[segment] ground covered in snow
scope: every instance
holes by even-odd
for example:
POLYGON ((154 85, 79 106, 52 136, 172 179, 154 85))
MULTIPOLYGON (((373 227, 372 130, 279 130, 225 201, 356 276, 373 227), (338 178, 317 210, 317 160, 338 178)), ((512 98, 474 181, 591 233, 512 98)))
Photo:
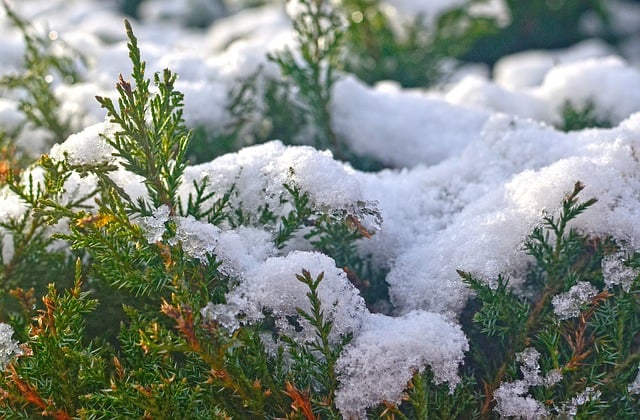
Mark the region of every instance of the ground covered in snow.
MULTIPOLYGON (((595 37, 564 50, 523 52, 501 59, 491 72, 480 65, 461 72, 447 84, 430 89, 403 89, 391 81, 370 86, 345 73, 334 86, 331 110, 334 130, 356 154, 381 162, 388 169, 365 173, 308 146, 286 146, 278 140, 253 146, 187 168, 182 194, 188 194, 191 180, 208 176, 211 191, 223 193, 235 184, 237 201, 245 208, 257 208, 267 203, 276 209, 283 182, 294 180, 318 208, 376 216, 366 222, 375 234, 359 243, 359 250, 386 271, 390 301, 384 313, 371 314, 343 271, 327 256, 310 252, 303 241, 278 250, 265 232, 255 228, 229 230, 186 218, 177 220, 179 237, 196 258, 212 252, 222 256, 223 268, 238 279, 238 287, 229 293, 226 304, 208 305, 202 312, 234 330, 240 323, 232 314, 243 311, 245 323, 259 320, 265 307, 284 317, 307 304, 305 290, 294 278, 301 268, 325 275, 321 297, 334 304, 329 315, 336 323, 335 333, 354 333, 354 337, 336 366, 342 378, 336 404, 356 416, 380 400, 397 400, 413 371, 430 365, 438 382, 458 383, 457 368, 469 346, 456 320, 471 293, 455 271, 460 268, 490 281, 502 272, 511 276, 514 287, 521 285, 528 259, 522 243, 544 214, 553 214, 578 180, 587 186, 581 196, 599 199, 574 225, 592 235, 610 235, 629 250, 640 250, 640 69, 633 48, 616 49, 595 37), (559 130, 567 102, 579 110, 590 105, 596 118, 610 123, 611 127, 565 132, 559 130), (365 383, 368 396, 358 394, 365 383)), ((149 72, 167 67, 179 74, 178 89, 185 93, 185 120, 191 128, 219 129, 231 120, 227 102, 237 81, 259 73, 258 78, 278 77, 278 69, 266 56, 294 43, 291 25, 282 3, 234 12, 223 12, 196 0, 187 2, 147 1, 133 25, 149 72), (205 29, 186 28, 185 24, 201 13, 218 18, 205 29)), ((111 151, 98 135, 109 128, 94 95, 115 97, 114 80, 130 71, 121 16, 113 3, 105 1, 25 1, 15 2, 15 9, 34 23, 61 50, 75 49, 87 59, 80 65, 82 82, 51 81, 62 104, 59 114, 70 121, 76 134, 52 148, 38 130, 24 131, 19 147, 61 159, 65 151, 75 164, 109 160, 111 151)), ((3 20, 0 25, 0 74, 8 74, 22 67, 23 44, 17 31, 3 20)), ((462 1, 425 2, 389 0, 400 17, 426 11, 436 14, 462 1)), ((11 129, 25 118, 18 111, 18 97, 9 93, 0 97, 0 124, 11 129)), ((140 222, 152 242, 169 216, 161 207, 154 217, 140 222)), ((0 197, 0 219, 21 213, 20 203, 5 190, 0 197)), ((139 181, 123 173, 116 179, 133 197, 144 193, 139 181)), ((620 22, 620 30, 640 19, 640 9, 627 3, 631 23, 620 22)), ((248 116, 256 126, 265 118, 258 112, 248 116)), ((11 247, 4 247, 5 261, 10 257, 11 247)), ((77 179, 78 188, 91 180, 77 179)))

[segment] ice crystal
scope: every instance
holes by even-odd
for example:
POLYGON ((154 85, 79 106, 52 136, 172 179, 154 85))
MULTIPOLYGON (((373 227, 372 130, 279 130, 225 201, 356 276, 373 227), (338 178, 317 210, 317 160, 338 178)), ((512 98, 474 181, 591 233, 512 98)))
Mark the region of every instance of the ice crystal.
POLYGON ((146 238, 149 243, 153 243, 161 241, 166 228, 165 224, 169 219, 170 210, 168 206, 164 205, 154 211, 153 215, 139 218, 139 223, 143 230, 146 238))
POLYGON ((22 354, 22 350, 18 346, 17 342, 12 339, 14 331, 10 325, 4 323, 0 323, 0 369, 4 369, 4 368, 10 361, 14 356, 22 354))
POLYGON ((625 266, 622 260, 622 255, 618 254, 619 255, 610 255, 603 258, 601 263, 604 280, 608 289, 611 289, 616 286, 620 286, 625 292, 629 291, 632 285, 633 281, 638 277, 639 271, 630 267, 625 266))
POLYGON ((176 229, 175 237, 171 238, 169 242, 172 246, 180 243, 184 252, 188 255, 199 260, 204 263, 208 262, 208 257, 214 254, 220 235, 220 229, 215 225, 197 220, 192 216, 186 217, 175 217, 176 229))
POLYGON ((596 288, 588 282, 580 281, 570 288, 568 292, 559 294, 553 297, 552 302, 555 314, 562 320, 570 319, 579 315, 582 306, 590 301, 598 292, 596 288))
POLYGON ((523 380, 530 385, 540 385, 542 382, 542 378, 540 375, 540 368, 539 363, 540 353, 535 348, 529 347, 517 355, 517 361, 522 363, 521 370, 523 376, 523 380))
POLYGON ((636 394, 640 394, 640 369, 639 367, 638 372, 638 373, 636 377, 632 383, 628 385, 627 389, 629 393, 636 394))
POLYGON ((502 417, 515 417, 515 418, 535 420, 546 417, 548 413, 543 403, 538 401, 528 394, 528 384, 524 381, 517 381, 510 383, 502 383, 498 389, 494 393, 494 397, 497 403, 495 409, 502 417))
POLYGON ((577 415, 579 407, 592 401, 596 401, 600 398, 601 394, 600 390, 596 390, 592 387, 588 387, 574 397, 567 403, 563 405, 562 410, 563 414, 564 414, 570 418, 573 418, 577 415))
POLYGON ((529 387, 534 386, 548 386, 556 384, 563 378, 559 371, 555 370, 550 371, 545 377, 541 377, 539 361, 540 354, 535 348, 529 347, 522 352, 517 354, 517 361, 521 363, 521 371, 523 378, 512 382, 503 382, 494 393, 494 397, 496 401, 495 411, 499 413, 502 417, 513 417, 525 419, 536 419, 543 418, 548 415, 548 411, 542 402, 538 401, 529 394, 529 387))

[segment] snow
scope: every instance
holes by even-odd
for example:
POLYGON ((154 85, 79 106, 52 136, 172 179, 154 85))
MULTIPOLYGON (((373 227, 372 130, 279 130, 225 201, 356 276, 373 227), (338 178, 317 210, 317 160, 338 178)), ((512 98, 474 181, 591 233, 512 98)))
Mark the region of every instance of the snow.
POLYGON ((51 159, 62 161, 66 158, 69 163, 73 165, 95 165, 103 163, 110 163, 114 161, 112 154, 116 151, 101 135, 108 136, 115 131, 117 126, 111 123, 106 122, 104 123, 99 123, 89 126, 80 132, 69 136, 64 143, 55 145, 51 148, 50 155, 51 159))
POLYGON ((296 278, 306 267, 310 267, 310 275, 315 280, 321 273, 323 277, 317 291, 321 302, 325 320, 334 323, 329 339, 336 344, 342 336, 358 332, 362 326, 364 316, 367 312, 364 301, 356 289, 349 281, 344 271, 336 267, 332 259, 322 254, 314 252, 294 251, 283 257, 271 257, 249 269, 235 288, 225 296, 228 303, 216 305, 210 304, 202 310, 203 315, 207 318, 216 320, 232 331, 244 324, 251 324, 263 319, 266 312, 275 319, 277 328, 292 338, 302 343, 310 342, 316 338, 316 331, 307 320, 299 316, 297 307, 310 314, 312 313, 308 297, 309 287, 296 278), (298 325, 290 323, 292 316, 296 318, 298 325), (241 319, 229 315, 231 314, 241 315, 241 319))
POLYGON ((564 50, 530 50, 506 56, 498 60, 494 67, 494 79, 497 84, 510 89, 517 89, 536 86, 542 83, 547 72, 557 65, 581 61, 588 59, 607 56, 613 53, 612 47, 599 39, 595 38, 584 41, 564 50))
POLYGON ((640 394, 640 367, 638 370, 638 374, 632 383, 627 388, 629 393, 636 394, 640 394))
POLYGON ((554 308, 554 312, 560 320, 564 320, 577 317, 580 313, 582 308, 581 307, 588 303, 598 292, 596 288, 588 282, 580 281, 570 288, 570 290, 564 293, 559 294, 553 297, 552 302, 554 308))
POLYGON ((332 114, 335 132, 344 138, 354 152, 371 157, 393 167, 414 166, 421 163, 428 164, 436 163, 459 152, 476 137, 489 114, 481 111, 469 110, 454 106, 441 99, 429 97, 423 93, 415 91, 406 92, 380 88, 370 88, 349 75, 336 84, 333 94, 332 114), (451 118, 452 113, 456 115, 456 119, 451 118))
POLYGON ((614 288, 616 286, 620 286, 624 291, 629 292, 633 283, 633 282, 640 272, 638 270, 624 265, 623 260, 624 254, 618 254, 616 255, 609 255, 604 257, 601 262, 603 275, 606 286, 610 289, 614 288))
MULTIPOLYGON (((333 159, 329 151, 320 152, 309 146, 287 147, 277 140, 263 144, 245 148, 236 153, 228 154, 207 163, 187 168, 181 194, 185 201, 192 190, 192 182, 207 178, 208 182, 207 190, 214 193, 212 200, 219 200, 226 192, 234 191, 231 197, 231 207, 255 211, 266 206, 278 215, 286 215, 289 210, 280 206, 280 199, 289 195, 283 185, 298 187, 309 194, 310 204, 317 209, 338 214, 364 215, 376 212, 376 203, 367 199, 364 195, 351 167, 333 159)), ((370 223, 374 229, 375 218, 370 223)))
POLYGON ((423 371, 427 365, 431 368, 436 383, 447 382, 452 390, 461 381, 457 373, 458 367, 468 346, 467 340, 459 326, 439 315, 422 311, 413 311, 401 317, 391 317, 379 314, 368 315, 362 331, 345 349, 337 362, 336 369, 341 384, 336 392, 336 406, 346 418, 364 418, 365 409, 376 405, 381 401, 387 401, 399 404, 404 390, 414 373, 423 371))
MULTIPOLYGON (((340 384, 335 401, 344 416, 362 417, 365 410, 383 400, 398 402, 412 374, 430 367, 437 381, 454 387, 459 381, 457 371, 468 345, 457 319, 470 294, 455 270, 466 270, 490 283, 500 274, 509 275, 515 292, 521 292, 529 257, 523 249, 524 240, 544 215, 556 215, 563 198, 579 180, 586 186, 580 199, 596 197, 599 201, 570 225, 593 236, 611 235, 627 254, 640 249, 640 73, 632 57, 618 56, 605 42, 593 39, 564 50, 523 52, 499 60, 492 75, 471 73, 438 90, 408 90, 388 82, 369 87, 351 75, 342 75, 333 88, 331 107, 333 128, 354 153, 378 160, 389 168, 378 172, 362 172, 311 146, 287 146, 277 139, 187 167, 179 193, 185 203, 195 182, 207 180, 206 191, 213 193, 209 203, 230 194, 230 208, 246 211, 254 221, 266 205, 278 219, 292 210, 283 183, 309 193, 311 207, 336 217, 355 216, 374 236, 357 242, 359 251, 379 267, 386 268, 392 309, 388 314, 372 314, 342 269, 328 256, 309 251, 309 243, 299 236, 279 250, 272 241, 278 226, 218 226, 188 217, 170 216, 167 208, 156 209, 154 216, 133 218, 143 229, 149 242, 179 243, 187 255, 204 262, 214 255, 233 282, 224 303, 209 303, 201 312, 231 331, 273 316, 278 329, 302 343, 315 338, 315 333, 305 320, 298 318, 300 329, 290 323, 298 307, 308 311, 307 287, 295 278, 306 268, 313 278, 325 273, 318 290, 327 319, 335 323, 331 338, 335 344, 345 333, 354 335, 337 362, 340 384), (579 108, 592 101, 596 117, 613 123, 611 129, 588 129, 566 133, 557 130, 563 105, 568 102, 579 108), (175 222, 176 236, 167 239, 165 223, 175 222)), ((232 13, 211 10, 205 17, 214 21, 208 28, 184 30, 182 23, 195 17, 175 2, 147 1, 144 20, 133 24, 149 72, 169 67, 180 75, 176 86, 185 93, 185 118, 189 127, 224 128, 231 120, 227 107, 233 83, 259 71, 256 89, 261 89, 267 77, 281 77, 266 55, 292 43, 290 22, 281 3, 232 13)), ((39 2, 34 0, 16 2, 16 9, 87 57, 82 82, 73 86, 54 79, 53 87, 62 104, 58 114, 70 121, 76 132, 56 145, 46 144, 43 133, 29 128, 18 138, 18 146, 31 152, 47 151, 53 160, 67 159, 75 165, 119 162, 100 135, 113 130, 92 95, 112 95, 118 73, 129 74, 129 65, 121 19, 112 3, 86 0, 73 2, 73 10, 63 1, 39 2)), ((499 414, 536 418, 548 411, 529 395, 529 386, 546 386, 558 381, 558 372, 541 375, 532 349, 520 356, 524 380, 502 384, 495 394, 499 414)), ((429 18, 464 2, 448 0, 430 2, 389 0, 387 12, 406 17, 425 12, 429 18)), ((5 74, 21 67, 21 41, 2 19, 0 73, 5 74)), ((622 265, 622 254, 602 260, 605 285, 627 289, 638 272, 622 265)), ((560 318, 569 317, 594 294, 590 286, 582 284, 553 300, 560 318)), ((4 130, 15 130, 25 122, 18 110, 19 95, 0 98, 0 121, 4 130)), ((142 179, 120 168, 108 176, 134 199, 147 196, 142 179)), ((0 190, 0 222, 22 215, 27 207, 6 188, 0 190)), ((95 187, 95 178, 70 176, 63 201, 95 187)), ((3 240, 3 261, 9 261, 14 251, 9 234, 3 240)), ((566 402, 568 411, 594 396, 586 391, 581 401, 566 402)), ((246 116, 253 125, 264 122, 259 110, 246 116)), ((41 181, 41 172, 31 168, 27 173, 41 181)), ((637 378, 628 389, 638 392, 637 378)))
POLYGON ((514 417, 522 419, 535 419, 546 418, 549 413, 543 402, 538 401, 530 395, 529 391, 530 387, 537 386, 551 386, 560 381, 562 377, 557 371, 550 371, 545 377, 541 376, 539 362, 540 354, 535 348, 529 347, 516 355, 516 360, 521 364, 520 369, 523 378, 512 382, 504 382, 495 390, 494 395, 496 403, 494 410, 500 414, 501 418, 510 417, 514 417))
POLYGON ((570 102, 576 107, 581 108, 585 106, 587 101, 592 101, 595 106, 596 117, 617 124, 633 113, 640 111, 640 71, 632 67, 621 58, 613 56, 594 58, 556 66, 547 73, 541 86, 533 94, 542 98, 553 108, 559 110, 565 102, 570 102))
POLYGON ((13 328, 8 324, 4 323, 0 323, 0 369, 4 369, 5 367, 10 361, 14 356, 21 355, 22 351, 18 345, 18 343, 14 341, 12 337, 14 333, 13 328))

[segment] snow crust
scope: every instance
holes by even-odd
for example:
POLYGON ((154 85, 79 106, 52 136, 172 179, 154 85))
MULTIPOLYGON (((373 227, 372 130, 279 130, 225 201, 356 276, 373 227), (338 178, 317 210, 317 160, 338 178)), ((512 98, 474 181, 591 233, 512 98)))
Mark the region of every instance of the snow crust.
MULTIPOLYGON (((306 268, 314 278, 324 272, 319 292, 327 318, 335 323, 331 338, 336 343, 344 333, 354 337, 338 360, 339 386, 335 403, 345 416, 362 417, 365 410, 383 400, 398 402, 413 372, 430 367, 437 381, 454 387, 459 381, 457 370, 469 345, 456 320, 470 293, 455 271, 460 268, 490 282, 500 273, 509 275, 516 292, 522 288, 524 270, 530 260, 523 249, 524 240, 545 214, 556 214, 563 198, 578 180, 586 186, 581 198, 597 197, 598 202, 571 225, 591 235, 611 235, 629 252, 640 249, 640 75, 632 57, 617 56, 604 42, 593 40, 565 50, 528 52, 506 57, 497 64, 493 76, 477 74, 466 76, 439 91, 405 90, 387 83, 371 87, 346 74, 335 84, 331 107, 334 129, 355 153, 380 161, 391 168, 373 173, 361 172, 310 146, 287 146, 276 140, 187 168, 180 191, 184 201, 193 190, 193 182, 206 179, 212 202, 230 193, 230 206, 255 212, 267 205, 279 218, 292 208, 280 205, 288 184, 308 193, 314 207, 338 216, 355 215, 375 234, 357 245, 380 268, 390 269, 386 279, 393 308, 388 314, 370 314, 357 290, 331 258, 309 250, 308 242, 297 238, 283 250, 273 245, 273 232, 259 226, 216 226, 190 218, 176 218, 160 207, 152 217, 133 219, 143 227, 150 243, 162 240, 169 219, 178 226, 171 243, 181 245, 187 254, 204 262, 213 255, 222 262, 221 269, 235 281, 223 304, 208 304, 201 312, 231 330, 272 316, 280 330, 302 343, 314 338, 314 331, 301 319, 291 323, 297 307, 309 311, 306 287, 294 277, 306 268), (565 103, 580 107, 593 102, 596 117, 610 122, 614 128, 563 132, 556 130, 565 103)), ((257 86, 268 76, 280 77, 265 55, 292 42, 290 23, 282 4, 239 12, 208 10, 212 23, 207 29, 185 31, 181 24, 194 17, 174 2, 149 1, 144 12, 145 21, 133 23, 149 72, 168 66, 181 75, 177 87, 185 93, 185 119, 191 127, 203 126, 215 130, 232 121, 227 107, 233 82, 261 70, 257 86)), ((117 73, 127 74, 129 65, 120 16, 111 2, 77 0, 70 9, 63 0, 43 2, 32 0, 14 4, 18 11, 88 56, 83 84, 70 86, 61 81, 52 82, 62 105, 60 114, 68 117, 77 132, 58 145, 43 145, 40 133, 27 131, 19 145, 30 150, 49 149, 51 158, 76 164, 119 163, 99 134, 112 130, 91 95, 112 95, 117 73)), ((546 408, 529 396, 529 387, 552 383, 558 375, 540 376, 533 349, 520 356, 524 380, 502 385, 496 392, 499 414, 534 417, 546 414, 546 408)), ((21 67, 21 42, 3 18, 0 75, 21 67)), ((431 17, 463 2, 390 0, 388 6, 404 17, 427 11, 431 17)), ((615 256, 602 262, 606 286, 629 288, 628 277, 638 275, 615 256)), ((0 98, 0 124, 10 131, 25 122, 17 110, 19 96, 0 98)), ((121 168, 109 176, 134 199, 147 195, 142 180, 121 168)), ((24 214, 26 207, 16 195, 3 188, 0 192, 0 222, 24 214)), ((568 318, 594 291, 574 289, 556 302, 559 316, 568 318)), ((94 187, 97 180, 73 175, 66 186, 66 200, 94 187)), ((13 255, 11 237, 4 237, 2 253, 5 262, 13 255)), ((567 411, 597 396, 585 392, 581 401, 567 402, 567 411)), ((39 183, 43 175, 34 169, 28 173, 39 183)), ((639 392, 638 377, 629 386, 630 392, 639 392)), ((4 343, 12 343, 10 333, 2 329, 4 343)), ((260 113, 246 116, 261 124, 260 113)))

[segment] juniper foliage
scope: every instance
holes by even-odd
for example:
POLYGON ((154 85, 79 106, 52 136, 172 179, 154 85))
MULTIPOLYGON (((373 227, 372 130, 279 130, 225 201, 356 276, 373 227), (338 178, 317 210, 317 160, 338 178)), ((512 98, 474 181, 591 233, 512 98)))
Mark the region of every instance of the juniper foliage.
POLYGON ((186 166, 186 153, 190 137, 182 118, 182 94, 173 89, 176 76, 167 69, 152 78, 158 92, 153 93, 131 25, 125 22, 132 65, 132 83, 120 75, 117 85, 118 101, 97 97, 118 130, 103 139, 115 149, 115 156, 128 171, 144 179, 145 198, 134 199, 111 178, 116 166, 109 163, 77 165, 43 156, 26 177, 10 178, 9 188, 23 200, 28 209, 23 217, 4 224, 16 248, 12 261, 2 263, 3 287, 22 312, 13 315, 12 322, 24 352, 12 361, 0 379, 0 386, 5 392, 1 410, 5 416, 104 417, 117 413, 129 417, 186 417, 193 418, 298 416, 299 411, 337 413, 329 399, 337 386, 333 366, 341 348, 328 345, 331 323, 325 320, 316 290, 323 274, 314 279, 304 270, 299 279, 308 285, 312 312, 299 311, 317 330, 318 342, 306 344, 283 343, 292 358, 316 366, 317 370, 293 369, 283 361, 284 347, 274 356, 265 350, 261 336, 268 326, 248 326, 234 334, 205 318, 197 311, 209 302, 223 303, 231 280, 219 270, 220 263, 212 253, 204 259, 191 256, 175 238, 180 217, 231 225, 272 224, 275 243, 282 245, 314 218, 329 217, 310 203, 307 194, 295 185, 287 188, 281 204, 294 203, 290 215, 278 219, 265 207, 259 220, 251 220, 242 208, 230 208, 229 201, 234 189, 212 202, 206 178, 194 185, 193 193, 183 202, 176 193, 186 166), (54 240, 68 244, 72 254, 81 255, 67 289, 64 279, 54 277, 52 258, 69 259, 63 250, 57 253, 48 249, 54 240), (165 207, 168 213, 160 240, 150 242, 138 221, 165 207), (23 289, 37 269, 32 259, 50 269, 39 276, 55 282, 44 290, 23 289), (72 184, 82 177, 94 177, 96 188, 79 194, 72 184), (68 228, 52 235, 50 226, 62 224, 68 228), (35 179, 34 170, 43 172, 42 179, 35 179))
POLYGON ((22 35, 25 44, 24 63, 24 72, 6 75, 0 78, 0 88, 11 90, 19 90, 26 93, 19 101, 19 107, 32 127, 45 129, 51 136, 49 140, 51 144, 64 140, 73 130, 69 121, 62 120, 57 111, 61 105, 59 99, 55 96, 52 86, 56 79, 61 79, 68 83, 75 83, 80 81, 80 75, 78 71, 76 61, 83 59, 77 52, 73 51, 62 54, 54 52, 54 39, 39 36, 31 25, 14 12, 7 2, 3 1, 3 8, 12 25, 19 30, 22 35))
POLYGON ((562 106, 562 114, 563 122, 559 128, 565 131, 581 130, 587 128, 608 128, 612 127, 611 121, 598 117, 595 112, 595 105, 593 101, 588 101, 581 107, 575 105, 568 101, 562 106))
MULTIPOLYGON (((325 275, 301 268, 296 279, 307 287, 308 310, 298 309, 291 323, 302 320, 313 326, 314 340, 302 343, 276 329, 266 313, 262 324, 244 325, 232 332, 199 312, 207 303, 222 304, 237 281, 221 268, 223 263, 214 252, 194 257, 179 236, 180 222, 186 220, 222 227, 258 226, 272 233, 274 247, 282 249, 299 240, 332 257, 366 298, 370 307, 387 300, 383 277, 372 261, 358 252, 357 241, 372 235, 354 215, 318 208, 291 175, 277 201, 280 208, 246 209, 237 199, 236 185, 225 191, 212 191, 207 177, 194 183, 189 197, 180 196, 191 138, 182 118, 183 95, 175 89, 176 76, 169 69, 148 78, 135 35, 129 22, 125 23, 132 66, 131 82, 121 75, 116 86, 118 99, 97 98, 118 130, 104 138, 123 167, 143 180, 145 193, 135 199, 113 180, 117 166, 111 163, 84 165, 44 156, 24 172, 5 171, 7 188, 24 202, 25 214, 1 223, 15 251, 9 261, 0 261, 1 315, 13 328, 22 353, 14 355, 0 374, 0 413, 6 417, 102 418, 117 415, 133 418, 341 418, 333 400, 340 381, 335 372, 336 361, 351 339, 348 334, 335 343, 328 340, 334 326, 318 293, 325 275), (160 222, 159 234, 150 239, 142 224, 148 217, 160 222), (72 185, 85 179, 95 179, 94 189, 81 192, 72 185), (276 348, 266 348, 265 338, 275 338, 276 348)), ((604 416, 638 417, 639 396, 629 388, 640 366, 640 280, 633 270, 640 268, 639 254, 620 254, 624 247, 608 238, 589 237, 572 227, 572 221, 595 204, 595 199, 579 200, 583 185, 577 182, 556 213, 544 214, 523 247, 532 259, 522 288, 511 287, 519 279, 482 279, 462 270, 459 275, 474 293, 460 317, 470 346, 457 388, 435 384, 431 369, 415 373, 399 406, 386 401, 368 411, 370 418, 492 418, 507 414, 525 397, 549 417, 604 416), (628 269, 624 278, 611 279, 603 268, 610 259, 628 269)), ((335 50, 314 50, 313 34, 320 30, 335 31, 335 26, 316 28, 321 11, 306 3, 307 26, 300 26, 302 63, 291 50, 273 58, 289 69, 295 84, 307 83, 305 113, 320 127, 331 128, 327 109, 341 35, 331 32, 335 50)))

